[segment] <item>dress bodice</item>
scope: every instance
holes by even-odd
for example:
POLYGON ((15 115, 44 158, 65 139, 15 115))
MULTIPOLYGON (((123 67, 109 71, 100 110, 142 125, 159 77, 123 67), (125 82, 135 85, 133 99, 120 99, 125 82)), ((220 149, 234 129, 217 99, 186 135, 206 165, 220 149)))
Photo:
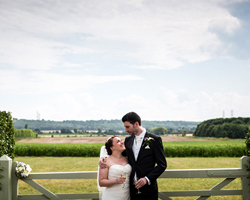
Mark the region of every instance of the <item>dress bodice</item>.
POLYGON ((128 175, 130 175, 132 167, 131 169, 131 166, 129 164, 125 165, 126 166, 116 164, 114 165, 113 165, 109 168, 108 179, 114 179, 124 174, 126 174, 126 178, 125 184, 128 180, 129 182, 129 176, 127 176, 128 175))
POLYGON ((129 180, 130 174, 132 169, 130 165, 128 164, 124 166, 122 165, 117 164, 113 165, 109 168, 108 177, 109 180, 116 179, 116 178, 122 176, 120 175, 126 174, 126 179, 124 184, 114 184, 113 186, 109 187, 107 187, 103 193, 102 198, 102 200, 130 200, 129 185, 129 180))

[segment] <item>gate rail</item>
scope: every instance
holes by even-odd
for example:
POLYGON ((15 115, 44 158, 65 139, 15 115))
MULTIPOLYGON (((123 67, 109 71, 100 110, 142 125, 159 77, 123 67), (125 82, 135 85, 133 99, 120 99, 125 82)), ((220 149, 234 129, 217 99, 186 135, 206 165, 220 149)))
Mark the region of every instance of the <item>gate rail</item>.
MULTIPOLYGON (((97 179, 97 171, 69 172, 58 172, 36 173, 31 173, 27 178, 23 179, 18 179, 15 174, 15 168, 18 162, 13 162, 9 157, 4 155, 0 159, 0 169, 2 166, 4 170, 0 172, 4 177, 0 181, 2 184, 2 190, 0 190, 0 199, 9 200, 39 200, 50 199, 54 200, 73 199, 86 199, 99 200, 99 193, 79 193, 55 194, 45 188, 33 180, 38 179, 97 179), (18 183, 20 180, 23 181, 35 189, 43 194, 38 194, 22 195, 18 194, 18 183)), ((171 200, 170 196, 171 197, 198 196, 197 200, 204 200, 212 196, 218 196, 241 195, 243 200, 250 200, 250 188, 249 183, 250 171, 248 171, 249 161, 249 157, 245 156, 241 158, 241 168, 196 169, 167 170, 158 178, 168 178, 166 179, 175 178, 225 178, 221 182, 216 185, 209 190, 176 191, 159 191, 159 198, 163 200, 171 200), (235 190, 222 190, 223 186, 224 187, 237 178, 241 178, 241 189, 235 190)))

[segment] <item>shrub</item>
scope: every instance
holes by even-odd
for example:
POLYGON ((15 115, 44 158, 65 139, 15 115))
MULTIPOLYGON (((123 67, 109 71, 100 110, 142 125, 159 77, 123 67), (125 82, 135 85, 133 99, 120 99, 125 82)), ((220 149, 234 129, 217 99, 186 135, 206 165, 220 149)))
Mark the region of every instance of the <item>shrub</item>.
POLYGON ((2 111, 0 111, 0 157, 4 155, 8 155, 10 158, 14 159, 14 153, 15 141, 14 134, 13 119, 10 112, 2 111))
MULTIPOLYGON (((55 156, 61 157, 65 156, 80 157, 99 157, 100 149, 103 144, 97 143, 99 144, 51 144, 29 143, 17 143, 15 151, 17 156, 55 156)), ((240 157, 245 154, 245 149, 244 145, 240 144, 218 144, 216 145, 207 146, 203 145, 164 145, 164 151, 166 157, 240 157)))
POLYGON ((103 144, 50 144, 30 143, 17 143, 16 148, 16 156, 49 156, 62 157, 66 156, 79 157, 99 157, 100 151, 100 149, 103 144))
POLYGON ((32 131, 34 130, 28 129, 16 129, 14 130, 15 136, 16 137, 21 137, 25 138, 28 137, 35 138, 36 137, 36 133, 34 132, 32 131))
POLYGON ((165 146, 164 147, 165 156, 168 157, 240 157, 245 154, 244 153, 245 149, 242 145, 229 144, 231 145, 225 144, 226 145, 222 145, 202 146, 196 146, 192 145, 188 146, 177 145, 165 146))
POLYGON ((250 126, 246 137, 245 143, 246 145, 246 150, 245 154, 246 156, 250 156, 250 126))

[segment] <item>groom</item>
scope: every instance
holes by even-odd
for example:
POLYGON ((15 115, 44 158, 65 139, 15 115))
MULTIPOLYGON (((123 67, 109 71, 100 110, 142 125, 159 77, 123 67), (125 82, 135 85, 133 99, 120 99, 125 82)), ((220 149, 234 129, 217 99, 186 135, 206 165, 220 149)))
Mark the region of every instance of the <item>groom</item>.
POLYGON ((157 179, 165 170, 167 166, 167 162, 166 161, 162 143, 162 139, 160 137, 147 132, 146 129, 141 126, 141 119, 139 115, 134 112, 130 112, 123 116, 122 120, 126 131, 131 135, 125 138, 126 155, 128 156, 128 161, 132 168, 132 171, 130 177, 130 192, 131 200, 158 200, 158 192, 157 179), (133 181, 135 177, 139 181, 137 181, 134 186, 133 181), (137 189, 141 192, 139 194, 137 189))

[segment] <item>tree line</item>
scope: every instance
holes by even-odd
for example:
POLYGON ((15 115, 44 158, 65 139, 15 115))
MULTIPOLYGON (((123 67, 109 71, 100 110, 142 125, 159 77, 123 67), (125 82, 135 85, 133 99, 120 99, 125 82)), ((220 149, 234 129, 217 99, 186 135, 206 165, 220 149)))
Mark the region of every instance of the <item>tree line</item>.
POLYGON ((215 137, 219 138, 219 137, 223 138, 228 137, 226 138, 237 139, 245 139, 250 125, 250 118, 245 118, 239 117, 237 118, 220 118, 212 119, 204 121, 198 125, 194 132, 193 136, 204 137, 215 137))
MULTIPOLYGON (((91 120, 83 121, 69 120, 63 121, 39 120, 34 120, 20 119, 14 118, 14 125, 16 129, 23 129, 27 123, 29 127, 29 128, 35 130, 35 129, 46 130, 60 130, 64 128, 72 130, 76 129, 79 130, 98 130, 99 127, 102 130, 124 131, 124 127, 122 121, 117 119, 118 120, 91 120)), ((169 133, 174 131, 175 130, 181 130, 185 129, 187 130, 192 129, 193 131, 200 122, 184 121, 142 121, 142 125, 147 129, 149 129, 153 127, 160 127, 160 126, 168 129, 169 133)))
MULTIPOLYGON (((130 135, 127 132, 123 131, 115 131, 111 129, 103 131, 102 131, 99 127, 97 131, 93 131, 77 130, 76 128, 73 130, 68 129, 66 128, 62 128, 60 131, 56 130, 58 131, 49 132, 49 134, 81 134, 96 135, 100 136, 113 135, 130 135)), ((150 129, 147 130, 150 132, 157 135, 167 135, 169 130, 163 127, 154 127, 150 129)), ((39 134, 43 134, 43 132, 38 129, 33 130, 39 134)))

